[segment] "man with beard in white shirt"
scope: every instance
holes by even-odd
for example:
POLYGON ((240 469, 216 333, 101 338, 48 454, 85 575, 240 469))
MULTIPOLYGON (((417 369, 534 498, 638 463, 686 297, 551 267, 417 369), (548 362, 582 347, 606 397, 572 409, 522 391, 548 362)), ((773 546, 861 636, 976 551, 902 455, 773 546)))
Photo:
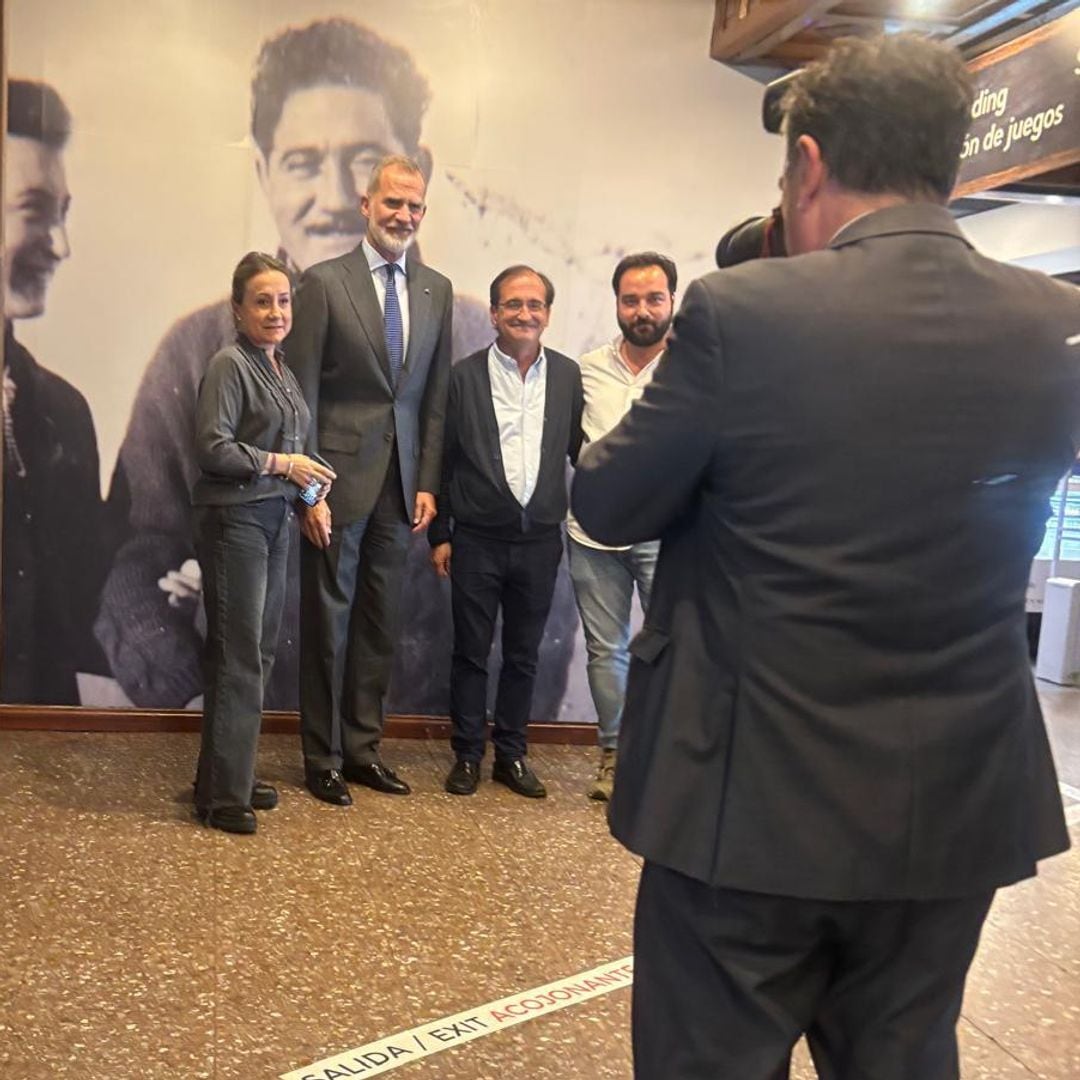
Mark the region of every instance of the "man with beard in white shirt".
MULTIPOLYGON (((606 801, 612 796, 620 724, 628 670, 632 603, 635 586, 642 609, 647 608, 659 549, 659 541, 649 541, 622 548, 610 548, 592 539, 571 514, 568 518, 568 550, 570 571, 587 644, 587 677, 597 715, 600 755, 596 776, 588 792, 589 798, 606 801)), ((587 440, 596 441, 615 427, 643 393, 662 358, 672 321, 677 272, 674 262, 665 256, 652 251, 626 255, 617 266, 612 279, 620 334, 603 346, 584 355, 580 360, 584 395, 583 433, 587 440)))

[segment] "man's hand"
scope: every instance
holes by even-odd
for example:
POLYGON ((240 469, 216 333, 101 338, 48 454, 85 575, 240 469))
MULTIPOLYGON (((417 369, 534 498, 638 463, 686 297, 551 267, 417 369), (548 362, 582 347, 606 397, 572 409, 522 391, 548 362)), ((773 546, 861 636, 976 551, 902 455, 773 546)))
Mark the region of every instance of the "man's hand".
POLYGON ((169 607, 179 608, 187 604, 192 604, 200 598, 202 590, 202 577, 200 565, 195 559, 186 559, 178 570, 171 570, 157 580, 158 587, 167 594, 169 607))
POLYGON ((413 515, 413 533, 424 532, 436 515, 436 499, 432 493, 417 491, 413 515))
POLYGON ((329 548, 331 537, 331 513, 329 507, 325 501, 320 501, 314 506, 300 509, 300 522, 301 532, 308 541, 320 549, 329 548))
POLYGON ((450 577, 450 567, 452 546, 450 542, 444 542, 433 547, 431 551, 431 562, 438 576, 444 578, 450 577))

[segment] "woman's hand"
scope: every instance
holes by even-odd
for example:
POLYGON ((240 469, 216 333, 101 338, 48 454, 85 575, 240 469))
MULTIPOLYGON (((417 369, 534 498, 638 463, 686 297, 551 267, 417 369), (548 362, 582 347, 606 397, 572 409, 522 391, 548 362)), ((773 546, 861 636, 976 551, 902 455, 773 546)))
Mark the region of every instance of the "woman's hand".
POLYGON ((301 489, 307 488, 313 480, 319 482, 321 498, 329 491, 332 481, 336 479, 336 473, 328 467, 303 454, 278 454, 277 458, 278 464, 278 475, 290 480, 301 489))

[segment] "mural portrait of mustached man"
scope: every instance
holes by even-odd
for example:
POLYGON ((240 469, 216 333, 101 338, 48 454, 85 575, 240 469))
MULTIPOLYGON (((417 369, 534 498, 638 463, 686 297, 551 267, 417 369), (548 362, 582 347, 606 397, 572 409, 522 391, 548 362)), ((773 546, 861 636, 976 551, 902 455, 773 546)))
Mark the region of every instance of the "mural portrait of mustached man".
MULTIPOLYGON (((59 0, 16 0, 7 7, 8 76, 56 92, 48 138, 9 132, 8 145, 38 147, 32 158, 56 180, 45 238, 22 259, 5 252, 12 278, 21 264, 40 295, 39 309, 27 315, 5 277, 5 367, 4 661, 0 697, 7 702, 174 708, 201 704, 202 583, 192 537, 191 489, 198 472, 192 451, 195 399, 208 359, 235 336, 225 290, 231 268, 247 249, 276 252, 295 275, 356 248, 366 228, 359 207, 372 167, 386 154, 408 154, 426 170, 428 212, 409 257, 434 266, 453 281, 453 360, 491 344, 486 286, 499 267, 525 261, 552 277, 561 297, 546 338, 573 357, 611 337, 608 278, 623 252, 646 248, 671 252, 688 279, 710 268, 714 242, 730 221, 755 211, 773 187, 780 147, 757 126, 758 85, 711 62, 699 47, 707 25, 696 6, 671 11, 643 38, 623 2, 555 0, 547 4, 402 1, 391 8, 360 0, 201 4, 197 0, 135 9, 92 0, 73 8, 59 0), (703 98, 746 101, 722 114, 741 150, 738 176, 729 169, 721 139, 700 140, 694 119, 703 98), (32 480, 41 435, 26 435, 27 409, 47 407, 64 478, 32 480), (39 513, 51 522, 49 544, 39 539, 39 513)), ((410 540, 387 710, 398 714, 443 715, 448 712, 451 635, 449 590, 430 568, 426 537, 410 540)), ((535 720, 592 720, 578 616, 564 565, 543 639, 532 715, 535 720)), ((299 532, 266 707, 295 709, 298 690, 299 532)), ((8 194, 13 193, 19 161, 7 154, 8 194)))

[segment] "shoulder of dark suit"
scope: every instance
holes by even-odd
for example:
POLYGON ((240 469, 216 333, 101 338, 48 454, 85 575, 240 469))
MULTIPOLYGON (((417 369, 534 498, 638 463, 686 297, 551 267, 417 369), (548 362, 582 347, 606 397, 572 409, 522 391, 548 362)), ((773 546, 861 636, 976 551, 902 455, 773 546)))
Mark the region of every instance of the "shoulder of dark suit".
POLYGON ((449 278, 438 271, 423 263, 415 262, 410 262, 409 267, 410 275, 410 287, 413 281, 426 287, 443 290, 452 293, 452 284, 449 278))

